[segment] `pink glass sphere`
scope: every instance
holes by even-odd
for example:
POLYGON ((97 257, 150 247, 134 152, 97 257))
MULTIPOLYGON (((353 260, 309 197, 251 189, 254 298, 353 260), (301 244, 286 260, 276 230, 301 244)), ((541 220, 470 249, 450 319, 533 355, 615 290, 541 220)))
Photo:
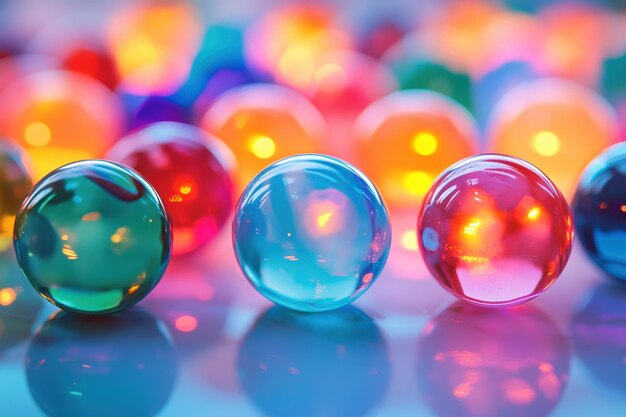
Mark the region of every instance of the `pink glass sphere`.
POLYGON ((225 224, 230 214, 233 202, 233 185, 231 174, 234 167, 234 158, 228 148, 218 139, 193 126, 171 122, 161 122, 152 124, 121 139, 107 154, 108 158, 125 164, 135 169, 148 181, 153 185, 161 198, 171 219, 173 228, 173 254, 177 255, 190 252, 212 240, 225 224))
POLYGON ((425 197, 418 225, 419 245, 427 267, 441 285, 455 296, 474 304, 486 306, 508 306, 523 303, 539 295, 553 283, 562 271, 569 257, 573 238, 573 226, 571 213, 563 195, 545 175, 531 164, 516 158, 500 155, 486 154, 467 158, 452 166, 442 173, 425 197))

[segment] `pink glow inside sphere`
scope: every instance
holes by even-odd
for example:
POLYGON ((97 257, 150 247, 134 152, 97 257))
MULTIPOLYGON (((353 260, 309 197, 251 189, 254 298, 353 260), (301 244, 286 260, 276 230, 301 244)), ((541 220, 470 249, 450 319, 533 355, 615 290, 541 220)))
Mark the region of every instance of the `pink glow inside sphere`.
POLYGON ((428 269, 444 288, 460 299, 482 306, 509 306, 525 302, 539 295, 553 283, 562 271, 569 257, 573 238, 572 216, 565 198, 549 178, 532 165, 520 159, 501 155, 485 154, 465 159, 450 167, 439 176, 425 197, 418 223, 419 246, 428 269))

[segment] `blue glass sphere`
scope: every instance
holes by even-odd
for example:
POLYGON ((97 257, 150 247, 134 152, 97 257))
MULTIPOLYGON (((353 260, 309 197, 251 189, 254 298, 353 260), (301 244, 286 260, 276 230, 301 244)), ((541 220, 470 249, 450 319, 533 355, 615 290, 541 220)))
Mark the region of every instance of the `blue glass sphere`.
POLYGON ((391 233, 387 211, 377 190, 369 179, 348 163, 328 156, 308 154, 288 157, 269 166, 258 174, 246 188, 237 206, 233 227, 233 240, 236 257, 243 272, 254 287, 267 298, 276 303, 295 310, 310 312, 330 310, 348 304, 364 293, 373 283, 385 264, 390 247, 391 233))
POLYGON ((626 245, 626 143, 619 143, 608 148, 591 162, 585 169, 582 175, 572 205, 575 226, 578 237, 588 255, 607 275, 626 281, 626 257, 623 250, 626 245))

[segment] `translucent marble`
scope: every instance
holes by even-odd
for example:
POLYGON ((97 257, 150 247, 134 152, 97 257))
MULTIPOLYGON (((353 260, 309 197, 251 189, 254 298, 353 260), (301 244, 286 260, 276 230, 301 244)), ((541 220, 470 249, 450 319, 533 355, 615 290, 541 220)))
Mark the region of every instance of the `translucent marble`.
POLYGON ((99 160, 87 160, 66 165, 54 171, 37 184, 24 201, 15 220, 14 245, 20 267, 34 288, 48 301, 65 310, 88 314, 104 314, 126 309, 144 298, 159 281, 169 261, 171 250, 171 232, 165 210, 156 192, 146 181, 133 171, 111 162, 99 160))
POLYGON ((585 169, 580 179, 572 204, 572 209, 578 238, 589 257, 608 275, 626 281, 626 259, 624 255, 624 245, 626 245, 626 143, 620 143, 610 147, 592 161, 585 169))
POLYGON ((200 247, 213 239, 222 228, 231 212, 234 201, 231 176, 235 163, 231 152, 222 142, 198 128, 188 125, 170 122, 161 122, 150 125, 123 138, 107 153, 107 157, 136 169, 158 192, 171 219, 173 230, 173 255, 189 252, 200 247))
POLYGON ((539 295, 553 283, 562 271, 569 257, 573 238, 573 221, 566 200, 553 183, 539 170, 527 162, 508 156, 485 154, 465 159, 447 169, 435 182, 425 198, 418 224, 419 246, 427 267, 442 287, 461 299, 482 306, 508 306, 523 303, 539 295))
POLYGON ((255 178, 244 192, 236 208, 233 230, 234 249, 240 266, 250 283, 264 296, 276 303, 292 309, 311 312, 329 310, 348 304, 364 293, 373 283, 385 264, 390 246, 391 234, 387 211, 375 187, 362 173, 343 161, 327 156, 310 154, 289 157, 270 165, 255 178))
POLYGON ((32 187, 32 182, 29 170, 29 161, 21 148, 6 141, 0 140, 0 251, 5 251, 11 247, 12 243, 13 228, 15 216, 22 202, 32 187))

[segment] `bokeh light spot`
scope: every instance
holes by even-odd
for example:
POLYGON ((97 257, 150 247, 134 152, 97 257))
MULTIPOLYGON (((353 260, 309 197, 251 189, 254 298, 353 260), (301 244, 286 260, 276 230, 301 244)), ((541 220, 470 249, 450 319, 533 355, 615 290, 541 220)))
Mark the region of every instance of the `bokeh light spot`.
POLYGON ((415 135, 412 143, 414 151, 418 154, 424 156, 429 156, 435 153, 438 146, 438 142, 436 137, 432 133, 426 132, 422 132, 415 135))
POLYGON ((548 157, 556 155, 559 150, 560 146, 560 142, 558 136, 552 132, 548 131, 541 131, 535 135, 532 141, 532 146, 535 151, 540 155, 548 157))
POLYGON ((271 158, 274 154, 276 150, 276 146, 274 140, 267 136, 263 135, 256 135, 251 139, 249 146, 250 151, 256 156, 261 159, 267 159, 271 158))
POLYGON ((32 146, 39 147, 46 146, 50 142, 51 138, 51 132, 49 127, 45 123, 39 122, 34 122, 26 126, 24 133, 24 138, 27 143, 32 146))

